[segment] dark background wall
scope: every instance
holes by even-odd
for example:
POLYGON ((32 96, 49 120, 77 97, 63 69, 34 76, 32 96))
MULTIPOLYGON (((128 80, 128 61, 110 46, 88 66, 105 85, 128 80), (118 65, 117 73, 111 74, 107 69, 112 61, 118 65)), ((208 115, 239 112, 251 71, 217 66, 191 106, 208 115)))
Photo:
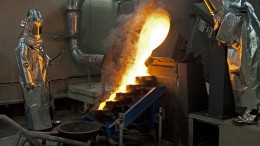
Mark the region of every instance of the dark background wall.
MULTIPOLYGON (((1 0, 0 5, 1 14, 0 15, 0 33, 1 31, 0 40, 0 104, 4 104, 12 102, 22 101, 22 96, 19 84, 17 84, 18 81, 17 66, 15 58, 15 48, 18 42, 18 35, 20 32, 20 21, 25 18, 27 11, 32 8, 36 8, 41 11, 44 22, 43 26, 44 42, 44 46, 47 53, 51 58, 55 56, 64 49, 64 53, 62 57, 54 62, 54 63, 50 68, 50 76, 52 80, 56 80, 56 82, 52 82, 52 91, 59 95, 59 90, 63 90, 65 87, 65 81, 63 80, 71 76, 80 75, 86 75, 87 69, 90 69, 91 74, 100 74, 100 68, 78 65, 74 63, 70 55, 68 41, 64 38, 58 36, 67 35, 67 26, 65 14, 67 0, 1 0)), ((108 35, 109 31, 114 25, 119 12, 123 12, 119 8, 117 2, 120 0, 85 0, 82 10, 82 16, 80 40, 80 46, 82 51, 86 53, 92 53, 105 54, 107 51, 105 40, 108 35)), ((191 13, 190 11, 193 6, 193 3, 200 2, 204 2, 201 0, 159 0, 157 4, 169 11, 172 19, 171 22, 171 30, 166 40, 158 49, 154 51, 153 56, 172 57, 176 57, 176 52, 185 45, 186 34, 187 34, 186 28, 188 27, 191 17, 191 13)), ((260 10, 260 2, 257 0, 251 0, 252 4, 254 4, 255 9, 260 10)), ((133 0, 134 3, 137 4, 145 0, 133 0)), ((124 2, 132 2, 132 0, 121 0, 124 2)), ((130 7, 121 7, 120 8, 125 9, 130 7)))

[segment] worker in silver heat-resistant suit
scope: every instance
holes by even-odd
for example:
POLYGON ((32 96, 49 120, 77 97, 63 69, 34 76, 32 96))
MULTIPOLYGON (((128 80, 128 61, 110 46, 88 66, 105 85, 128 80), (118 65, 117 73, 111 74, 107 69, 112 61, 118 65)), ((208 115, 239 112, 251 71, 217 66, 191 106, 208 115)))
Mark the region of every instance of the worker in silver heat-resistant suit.
POLYGON ((16 58, 18 66, 19 76, 19 80, 22 87, 23 94, 25 103, 25 113, 27 121, 27 125, 29 129, 36 130, 42 130, 51 128, 52 126, 51 110, 49 89, 48 80, 48 75, 47 68, 50 60, 44 50, 42 46, 43 41, 42 38, 42 24, 43 22, 41 14, 38 10, 32 9, 28 11, 27 16, 20 24, 22 30, 19 39, 19 43, 16 49, 16 58))

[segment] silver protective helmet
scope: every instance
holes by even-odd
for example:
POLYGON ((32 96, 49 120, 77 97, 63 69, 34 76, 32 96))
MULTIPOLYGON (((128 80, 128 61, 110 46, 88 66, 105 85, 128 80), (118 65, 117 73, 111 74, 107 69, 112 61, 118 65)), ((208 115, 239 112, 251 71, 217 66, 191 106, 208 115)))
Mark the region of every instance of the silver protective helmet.
POLYGON ((40 12, 40 11, 34 9, 30 9, 27 13, 27 18, 24 19, 20 24, 20 26, 23 28, 24 32, 23 30, 24 35, 31 38, 31 39, 40 40, 42 39, 42 26, 43 22, 41 13, 40 12))

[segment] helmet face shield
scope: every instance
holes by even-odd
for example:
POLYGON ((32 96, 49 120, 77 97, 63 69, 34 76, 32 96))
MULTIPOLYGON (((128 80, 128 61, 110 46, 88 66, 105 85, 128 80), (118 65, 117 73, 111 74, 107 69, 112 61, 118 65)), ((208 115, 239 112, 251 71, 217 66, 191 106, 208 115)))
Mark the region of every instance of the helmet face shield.
POLYGON ((37 10, 32 9, 28 11, 26 20, 25 27, 26 28, 24 32, 26 36, 30 37, 36 40, 41 40, 42 38, 42 24, 43 22, 41 14, 38 10, 37 10))
POLYGON ((42 33, 42 26, 40 25, 36 25, 38 26, 34 25, 33 29, 32 27, 32 33, 31 31, 32 35, 32 37, 33 35, 36 40, 37 40, 41 39, 42 33))

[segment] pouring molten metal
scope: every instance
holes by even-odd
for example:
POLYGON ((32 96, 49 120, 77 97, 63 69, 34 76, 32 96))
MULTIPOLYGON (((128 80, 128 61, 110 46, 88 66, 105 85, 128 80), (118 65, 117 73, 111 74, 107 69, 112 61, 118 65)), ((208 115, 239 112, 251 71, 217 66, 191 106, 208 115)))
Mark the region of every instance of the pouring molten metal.
POLYGON ((131 84, 135 84, 135 77, 138 76, 146 76, 150 74, 147 71, 147 67, 145 66, 145 62, 151 55, 153 50, 157 48, 165 39, 167 36, 170 29, 170 17, 168 13, 163 9, 159 8, 154 11, 153 11, 148 15, 147 16, 142 28, 140 34, 139 38, 134 48, 132 49, 136 49, 136 55, 134 58, 134 63, 129 67, 127 69, 121 80, 121 84, 120 85, 110 97, 105 101, 100 104, 98 110, 102 110, 104 107, 106 103, 106 101, 114 101, 116 96, 117 91, 118 92, 126 92, 126 85, 131 84))

